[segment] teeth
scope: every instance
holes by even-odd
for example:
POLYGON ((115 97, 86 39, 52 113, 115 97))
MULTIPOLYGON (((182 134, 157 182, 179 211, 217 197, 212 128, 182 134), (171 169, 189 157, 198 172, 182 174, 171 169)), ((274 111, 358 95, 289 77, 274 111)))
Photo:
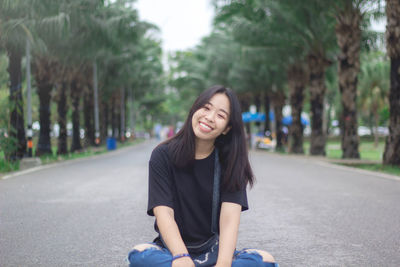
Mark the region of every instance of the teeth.
POLYGON ((206 128, 210 130, 213 129, 211 128, 205 124, 200 122, 201 125, 206 128))

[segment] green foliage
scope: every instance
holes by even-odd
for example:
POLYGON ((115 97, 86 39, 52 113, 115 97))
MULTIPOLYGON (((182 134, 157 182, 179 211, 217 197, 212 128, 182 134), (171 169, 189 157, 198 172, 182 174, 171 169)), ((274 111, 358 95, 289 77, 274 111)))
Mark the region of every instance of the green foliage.
MULTIPOLYGON (((360 156, 362 160, 369 160, 378 161, 382 160, 382 157, 384 149, 384 142, 385 141, 381 140, 376 147, 373 141, 367 140, 361 140, 359 149, 360 151, 360 156)), ((332 140, 328 140, 326 148, 327 158, 338 159, 342 158, 342 154, 341 145, 340 141, 332 140)), ((304 143, 305 151, 308 151, 310 144, 308 139, 304 143)))
MULTIPOLYGON (((62 0, 0 0, 0 48, 4 50, 11 43, 24 52, 26 38, 32 41, 33 58, 41 56, 58 63, 56 70, 43 70, 51 72, 50 79, 56 84, 64 80, 70 80, 74 73, 85 73, 82 83, 89 89, 93 86, 91 77, 93 62, 97 63, 98 71, 99 93, 104 102, 118 95, 122 88, 133 97, 132 109, 139 127, 151 128, 154 122, 172 123, 184 119, 192 102, 201 91, 214 84, 221 84, 233 88, 241 96, 256 95, 274 90, 286 90, 286 67, 295 62, 304 62, 309 52, 317 52, 333 62, 326 75, 327 94, 326 98, 330 110, 334 110, 331 120, 339 117, 341 108, 338 90, 336 56, 338 52, 335 37, 335 11, 355 5, 363 14, 363 57, 359 79, 359 113, 362 119, 361 124, 372 124, 372 114, 377 114, 381 125, 385 123, 389 113, 386 102, 388 83, 387 70, 388 62, 384 55, 375 51, 382 48, 383 35, 369 30, 371 19, 381 19, 383 15, 382 1, 359 0, 355 1, 330 1, 310 0, 306 5, 300 0, 238 0, 230 1, 214 0, 216 14, 213 32, 192 49, 172 53, 169 57, 169 73, 164 75, 160 40, 156 37, 159 29, 154 25, 140 20, 132 0, 82 0, 78 1, 62 0)), ((6 111, 8 106, 6 89, 8 82, 6 54, 1 54, 0 59, 0 109, 6 111)), ((8 128, 8 114, 4 111, 0 116, 0 129, 8 128)), ((38 99, 33 94, 34 121, 38 119, 38 99)), ((56 106, 54 100, 51 105, 53 122, 57 119, 56 106)), ((308 103, 303 109, 308 111, 308 103)))
POLYGON ((10 156, 11 155, 16 151, 17 151, 18 141, 18 139, 14 137, 10 136, 8 136, 8 134, 0 130, 0 152, 1 150, 4 154, 4 158, 5 162, 7 162, 11 161, 10 156))
POLYGON ((0 173, 11 172, 11 171, 15 171, 19 169, 19 161, 17 161, 11 162, 5 159, 4 156, 1 155, 1 152, 0 155, 0 173))
POLYGON ((362 58, 361 71, 359 76, 358 97, 358 104, 362 123, 371 127, 385 124, 388 118, 388 98, 390 82, 389 79, 390 65, 388 60, 383 52, 377 51, 363 54, 362 58))
POLYGON ((3 112, 0 112, 0 131, 5 131, 8 127, 9 108, 8 97, 8 87, 7 89, 8 81, 8 73, 6 70, 8 62, 5 55, 0 55, 0 110, 3 112))

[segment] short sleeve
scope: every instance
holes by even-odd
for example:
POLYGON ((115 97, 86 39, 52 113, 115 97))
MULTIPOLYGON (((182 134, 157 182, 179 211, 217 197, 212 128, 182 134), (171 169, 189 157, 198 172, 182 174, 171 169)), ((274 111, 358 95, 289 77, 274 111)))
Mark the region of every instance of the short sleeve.
POLYGON ((221 203, 224 202, 229 202, 238 204, 242 206, 242 211, 248 210, 248 205, 246 188, 241 190, 233 192, 228 192, 222 191, 221 194, 221 203))
POLYGON ((167 206, 173 208, 173 198, 171 182, 172 181, 171 176, 169 169, 168 162, 168 156, 165 149, 162 149, 162 147, 158 147, 153 150, 149 163, 149 180, 148 203, 147 214, 154 217, 153 208, 160 205, 167 206))

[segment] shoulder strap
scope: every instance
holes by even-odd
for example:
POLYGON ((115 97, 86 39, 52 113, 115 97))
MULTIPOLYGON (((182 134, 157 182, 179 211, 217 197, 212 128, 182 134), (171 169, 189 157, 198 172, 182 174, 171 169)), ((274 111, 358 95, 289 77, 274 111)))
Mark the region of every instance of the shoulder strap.
POLYGON ((219 159, 219 152, 217 147, 215 147, 215 154, 214 175, 213 193, 212 206, 212 216, 211 229, 214 234, 215 234, 219 231, 217 231, 218 227, 218 213, 220 198, 220 181, 221 171, 219 159))

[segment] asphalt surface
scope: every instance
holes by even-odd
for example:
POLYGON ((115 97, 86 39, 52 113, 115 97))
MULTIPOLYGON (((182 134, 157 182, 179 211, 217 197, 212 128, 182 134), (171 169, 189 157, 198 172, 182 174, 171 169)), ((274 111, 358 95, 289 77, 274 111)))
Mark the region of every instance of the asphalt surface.
MULTIPOLYGON (((46 167, 32 172, 18 175, 0 181, 0 266, 126 266, 125 258, 133 245, 151 241, 155 236, 153 228, 153 218, 146 215, 147 195, 147 164, 154 142, 149 142, 91 158, 71 161, 46 167)), ((248 193, 250 209, 242 214, 238 246, 268 250, 282 266, 400 266, 400 180, 368 172, 361 172, 354 169, 335 166, 319 160, 302 157, 277 155, 261 151, 252 151, 251 160, 257 179, 255 187, 248 193)))

